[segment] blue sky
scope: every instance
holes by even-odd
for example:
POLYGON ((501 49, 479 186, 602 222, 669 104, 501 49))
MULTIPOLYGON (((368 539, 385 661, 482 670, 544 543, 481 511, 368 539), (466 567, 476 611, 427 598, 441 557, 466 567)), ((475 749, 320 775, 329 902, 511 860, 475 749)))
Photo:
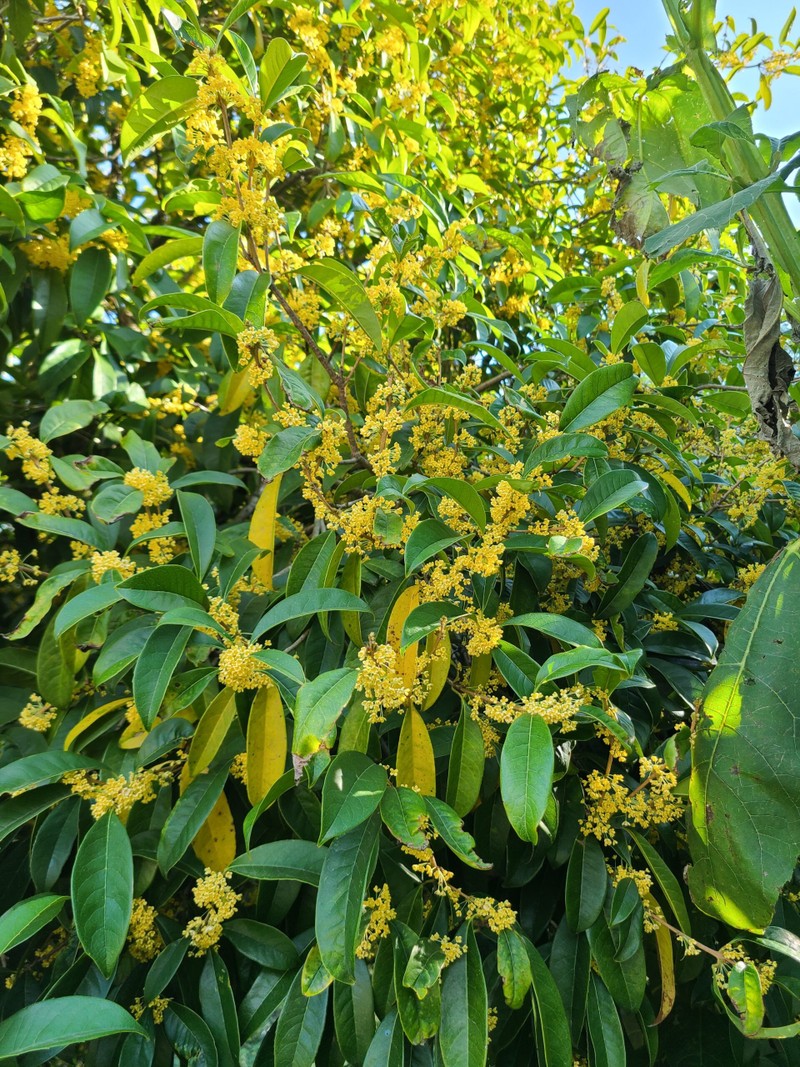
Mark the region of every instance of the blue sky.
MULTIPOLYGON (((647 71, 659 64, 664 56, 663 43, 670 27, 660 0, 575 0, 576 11, 588 28, 598 11, 610 6, 609 20, 628 41, 619 48, 620 67, 633 65, 647 71)), ((800 127, 800 83, 797 76, 785 75, 773 85, 773 103, 769 111, 759 111, 754 122, 755 131, 779 137, 794 132, 800 127)), ((750 31, 750 20, 755 10, 759 29, 777 38, 792 6, 788 0, 717 0, 717 17, 733 16, 739 31, 750 31)), ((745 73, 737 77, 737 83, 745 92, 754 87, 756 76, 745 73)), ((791 35, 800 34, 800 13, 791 35)))

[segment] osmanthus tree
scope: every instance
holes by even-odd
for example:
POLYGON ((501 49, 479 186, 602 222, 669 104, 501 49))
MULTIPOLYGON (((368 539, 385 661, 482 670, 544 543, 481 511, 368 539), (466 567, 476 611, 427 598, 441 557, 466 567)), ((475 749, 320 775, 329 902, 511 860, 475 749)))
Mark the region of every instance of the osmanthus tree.
MULTIPOLYGON (((740 108, 728 116, 710 49, 714 10, 674 11, 676 66, 652 79, 581 75, 602 65, 611 46, 602 17, 587 35, 568 4, 526 0, 506 6, 374 2, 197 8, 188 2, 31 5, 13 0, 0 56, 2 361, 3 587, 0 952, 4 980, 0 1056, 25 1064, 380 1065, 794 1063, 800 972, 796 891, 798 756, 793 727, 797 529, 788 365, 781 342, 781 289, 792 312, 792 231, 774 193, 791 178, 792 142, 759 142, 740 108), (755 350, 770 388, 765 408, 747 375, 755 350)), ((765 60, 765 82, 798 59, 789 28, 765 60)), ((772 42, 738 37, 726 54, 729 67, 772 42)))

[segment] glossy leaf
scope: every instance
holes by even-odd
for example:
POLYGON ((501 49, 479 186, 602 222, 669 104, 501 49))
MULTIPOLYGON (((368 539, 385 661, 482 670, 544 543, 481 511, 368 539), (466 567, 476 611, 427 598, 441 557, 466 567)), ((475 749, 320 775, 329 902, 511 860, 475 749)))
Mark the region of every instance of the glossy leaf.
POLYGON ((550 796, 554 764, 554 750, 549 728, 540 717, 533 715, 522 715, 511 724, 504 740, 500 761, 501 773, 500 782, 503 804, 511 826, 522 840, 535 843, 538 837, 538 825, 544 813, 550 796))
POLYGON ((131 914, 133 895, 133 860, 128 835, 118 817, 112 811, 92 825, 80 844, 72 871, 71 892, 76 931, 84 949, 107 978, 113 974, 119 956, 124 946, 131 914))

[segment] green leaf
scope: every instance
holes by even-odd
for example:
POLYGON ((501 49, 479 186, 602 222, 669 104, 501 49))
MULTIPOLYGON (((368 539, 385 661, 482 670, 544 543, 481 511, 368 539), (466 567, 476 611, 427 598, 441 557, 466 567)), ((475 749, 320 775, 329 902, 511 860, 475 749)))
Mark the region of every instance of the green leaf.
MULTIPOLYGON (((365 961, 357 958, 355 969, 355 983, 351 986, 340 982, 335 984, 333 993, 334 1007, 334 1023, 337 1042, 343 1056, 352 1063, 365 1063, 370 1047, 375 1035, 375 1010, 370 970, 365 961)), ((389 1059, 382 1062, 381 1067, 388 1067, 389 1059)))
POLYGON ((144 983, 143 992, 145 1000, 149 1001, 154 999, 161 994, 178 971, 186 956, 191 943, 187 939, 181 937, 165 946, 153 962, 144 983))
POLYGON ((642 835, 627 827, 627 833, 635 843, 668 903, 681 930, 691 937, 691 924, 682 889, 678 880, 668 867, 659 853, 642 835))
POLYGON ((521 1009, 532 984, 532 971, 524 939, 515 929, 505 929, 497 937, 497 968, 502 980, 504 997, 507 1005, 514 1010, 521 1009))
POLYGON ((146 729, 150 729, 159 712, 172 677, 183 655, 184 650, 192 634, 191 627, 162 626, 150 633, 135 664, 132 683, 134 703, 146 729))
POLYGON ((203 712, 195 730, 187 761, 190 775, 195 778, 210 766, 220 749, 236 716, 236 704, 234 690, 225 687, 214 698, 203 712))
POLYGON ((592 974, 588 993, 587 1011, 589 1035, 594 1055, 593 1062, 599 1067, 626 1067, 626 1052, 624 1036, 617 1009, 609 992, 596 975, 592 974))
POLYGON ((617 354, 623 349, 630 339, 648 319, 648 311, 638 300, 631 300, 622 306, 614 318, 611 331, 611 352, 617 354))
POLYGON ((89 208, 82 211, 72 220, 69 230, 69 236, 70 252, 93 240, 108 230, 117 228, 95 208, 89 208))
POLYGON ((467 815, 473 808, 477 802, 484 773, 485 755, 482 731, 477 722, 472 718, 469 706, 464 703, 454 734, 448 767, 446 798, 447 804, 461 817, 467 815))
POLYGON ((130 487, 119 481, 114 481, 102 487, 95 496, 92 503, 92 509, 96 517, 107 524, 113 524, 126 515, 135 513, 140 510, 143 504, 143 495, 141 491, 130 487))
POLYGON ((442 1019, 439 1035, 439 1046, 444 1067, 484 1067, 487 1059, 488 1037, 487 1019, 488 1003, 486 986, 480 953, 471 924, 467 923, 460 929, 466 952, 448 966, 444 972, 441 995, 442 1019))
POLYGON ((236 273, 239 253, 240 229, 221 219, 212 221, 208 226, 203 239, 202 260, 208 296, 215 303, 222 304, 229 293, 236 273))
POLYGON ((639 478, 634 472, 626 470, 611 470, 600 476, 590 487, 583 498, 578 502, 575 509, 582 522, 586 524, 618 507, 647 489, 647 484, 639 478))
POLYGON ((58 780, 68 771, 91 768, 97 766, 97 761, 69 752, 51 750, 39 752, 16 759, 0 769, 0 792, 16 793, 58 780))
POLYGON ((404 1061, 404 1048, 403 1031, 398 1013, 396 1008, 392 1008, 378 1025, 363 1062, 362 1067, 403 1067, 404 1061))
POLYGON ((49 408, 45 413, 40 423, 39 434, 41 440, 48 442, 58 437, 66 435, 87 426, 99 415, 109 410, 107 405, 100 401, 78 400, 66 400, 49 408))
POLYGON ((740 1021, 739 1025, 742 1033, 746 1036, 755 1036, 762 1026, 765 1010, 759 973, 753 961, 738 961, 733 964, 727 976, 726 993, 740 1021))
POLYGON ((436 477, 414 482, 412 478, 406 483, 405 492, 437 490, 457 502, 467 513, 480 530, 484 530, 486 523, 486 506, 478 491, 469 482, 455 478, 441 477, 436 477))
POLYGON ((464 412, 486 425, 491 426, 500 432, 505 433, 503 425, 489 410, 476 400, 471 399, 450 386, 425 388, 406 404, 405 410, 410 411, 422 406, 430 405, 448 408, 454 408, 464 412))
POLYGON ((440 627, 442 620, 454 619, 463 617, 465 613, 462 608, 449 602, 432 602, 419 605, 410 612, 403 623, 400 645, 400 651, 404 652, 409 646, 418 642, 440 627))
POLYGON ((573 933, 564 917, 557 928, 552 945, 549 960, 549 967, 563 1002, 574 1044, 577 1045, 584 1026, 591 968, 591 957, 586 935, 573 933))
POLYGON ((259 963, 263 967, 275 970, 288 970, 298 963, 298 952, 290 938, 280 930, 261 922, 251 919, 237 918, 228 921, 225 926, 225 936, 242 955, 259 963))
POLYGON ((69 287, 70 303, 77 326, 82 326, 100 304, 110 289, 113 272, 111 258, 107 249, 98 247, 89 247, 81 253, 71 270, 69 287))
POLYGON ((126 165, 150 147, 189 114, 196 99, 197 83, 195 79, 181 76, 168 76, 152 83, 134 102, 121 128, 120 144, 123 160, 126 165))
POLYGON ((637 1011, 642 1003, 647 981, 644 953, 641 943, 636 952, 622 962, 617 960, 617 946, 605 916, 601 915, 587 932, 592 955, 601 978, 616 1003, 626 1011, 637 1011))
POLYGON ((318 887, 323 864, 327 850, 309 841, 299 840, 283 840, 261 845, 237 857, 229 866, 229 870, 248 878, 257 880, 274 881, 286 880, 297 881, 318 887))
POLYGON ((302 990, 302 972, 298 971, 292 983, 278 1019, 275 1036, 275 1063, 283 1067, 312 1067, 315 1062, 322 1038, 327 1013, 328 989, 313 997, 306 997, 302 990))
POLYGON ((636 383, 631 366, 625 363, 617 363, 600 367, 590 373, 576 387, 569 397, 562 412, 559 426, 560 430, 573 432, 584 429, 601 421, 617 410, 630 402, 636 387, 636 383))
POLYGON ((532 983, 532 998, 534 1013, 534 1024, 539 1060, 543 1067, 572 1067, 572 1041, 563 1003, 554 980, 540 954, 526 937, 525 944, 531 969, 532 983))
POLYGON ((355 320, 372 342, 378 354, 382 351, 381 325, 373 308, 366 291, 358 276, 342 263, 333 258, 324 258, 300 268, 298 273, 314 282, 345 309, 355 320))
POLYGON ((257 461, 258 470, 268 482, 293 467, 307 449, 317 446, 320 440, 320 433, 317 427, 303 425, 289 427, 279 431, 271 437, 257 461))
POLYGON ((68 630, 84 619, 102 612, 122 598, 114 584, 104 583, 85 590, 68 600, 55 616, 53 634, 57 640, 68 630))
POLYGON ((218 332, 224 336, 235 338, 244 328, 244 324, 238 316, 223 308, 218 307, 213 301, 195 294, 177 292, 173 292, 150 299, 139 311, 139 319, 144 319, 151 311, 164 306, 186 310, 190 313, 151 321, 151 325, 157 325, 159 329, 189 329, 207 332, 218 332))
POLYGON ((602 649, 579 647, 549 657, 541 667, 536 678, 536 689, 540 688, 542 684, 573 675, 589 668, 602 668, 627 674, 627 668, 621 657, 602 649))
POLYGON ((253 630, 252 640, 256 641, 265 633, 294 619, 309 617, 325 611, 369 612, 368 606, 359 598, 341 589, 329 588, 321 589, 305 589, 280 601, 263 616, 253 630))
POLYGON ((107 979, 111 977, 125 942, 131 915, 133 896, 133 858, 127 832, 116 814, 111 811, 91 826, 78 848, 71 877, 71 892, 76 931, 83 947, 107 979))
POLYGON ((228 776, 228 766, 224 765, 212 773, 204 773, 191 781, 172 809, 161 831, 157 849, 157 863, 165 876, 183 856, 219 800, 228 776))
POLYGON ((195 257, 202 253, 203 241, 202 236, 189 236, 168 241, 160 245, 142 259, 137 266, 131 280, 135 286, 143 280, 164 267, 182 258, 195 257))
POLYGON ((511 723, 503 743, 500 762, 500 785, 503 804, 511 826, 520 839, 535 844, 538 838, 538 825, 543 816, 550 798, 554 765, 554 749, 550 731, 543 719, 534 715, 522 715, 511 723))
POLYGON ((313 944, 303 964, 301 988, 304 996, 308 997, 317 995, 330 986, 334 980, 332 975, 328 972, 323 963, 317 946, 313 944))
POLYGON ((644 243, 644 250, 650 257, 657 257, 662 255, 691 237, 705 230, 723 230, 739 212, 751 206, 780 179, 780 174, 772 174, 743 189, 724 200, 703 208, 648 237, 644 243))
POLYGON ((406 576, 410 575, 435 555, 462 539, 462 535, 456 533, 438 519, 426 519, 416 526, 406 542, 404 551, 406 576))
POLYGON ((227 966, 218 952, 212 951, 207 954, 199 985, 199 999, 204 1019, 208 1025, 218 1051, 220 1067, 237 1067, 239 1061, 240 1039, 236 1000, 234 996, 227 966))
POLYGON ((69 898, 59 894, 45 893, 20 901, 14 905, 0 917, 0 954, 4 954, 25 941, 47 925, 58 915, 64 904, 69 898))
POLYGON ((319 843, 323 843, 350 831, 363 822, 376 810, 387 787, 388 781, 385 769, 363 754, 353 751, 340 753, 333 761, 326 772, 322 793, 322 813, 319 843))
POLYGON ((37 816, 70 795, 68 788, 60 785, 48 785, 28 792, 0 803, 0 844, 21 826, 29 822, 37 816))
MULTIPOLYGON (((415 932, 402 922, 396 921, 392 923, 393 941, 394 990, 397 1000, 397 1006, 403 1031, 411 1043, 416 1045, 436 1035, 442 1020, 440 983, 435 983, 424 998, 420 998, 415 991, 404 986, 403 979, 413 955, 418 949, 419 939, 415 932)), ((460 1018, 460 1024, 464 1025, 464 1020, 460 1018)))
POLYGON ((218 1067, 218 1056, 211 1031, 203 1019, 193 1011, 176 1000, 172 1000, 166 1011, 164 1019, 164 1031, 174 1050, 189 1063, 201 1063, 209 1067, 218 1067))
POLYGON ((587 627, 575 621, 564 616, 541 612, 534 612, 512 617, 503 622, 503 626, 516 625, 534 629, 567 644, 602 649, 602 643, 595 633, 587 627))
POLYGON ((704 689, 693 734, 693 763, 690 784, 689 846, 693 862, 689 872, 689 888, 697 907, 734 927, 760 932, 771 921, 780 888, 791 876, 800 848, 800 753, 795 742, 796 667, 798 655, 795 607, 800 601, 800 542, 794 541, 777 556, 752 587, 744 607, 729 628, 723 652, 704 689))
POLYGON ((376 812, 357 828, 336 839, 328 849, 321 873, 316 909, 315 926, 317 941, 324 964, 337 980, 350 984, 355 981, 355 951, 359 944, 362 906, 376 863, 379 844, 379 818, 376 812))
POLYGON ((38 692, 44 700, 58 708, 67 708, 71 702, 77 668, 74 638, 72 634, 68 633, 59 638, 54 637, 54 620, 49 624, 40 640, 37 656, 36 671, 36 683, 38 692))
POLYGON ((608 454, 608 449, 604 442, 590 435, 581 433, 560 434, 543 442, 533 449, 526 461, 523 473, 523 477, 527 476, 540 466, 551 463, 557 463, 575 456, 582 456, 598 458, 605 458, 608 454))
POLYGON ((602 911, 608 885, 608 873, 602 848, 596 839, 591 836, 586 838, 578 837, 573 845, 567 872, 565 899, 567 921, 574 932, 586 931, 593 925, 602 911))
POLYGON ((620 613, 630 606, 644 587, 658 555, 658 541, 654 534, 645 532, 631 546, 617 575, 617 583, 607 588, 601 600, 597 613, 600 618, 607 618, 620 613))
POLYGON ((32 498, 21 492, 4 485, 0 487, 0 510, 7 511, 16 517, 28 511, 34 511, 37 506, 35 502, 32 498))
POLYGON ((461 818, 445 803, 435 797, 428 796, 424 798, 431 824, 444 843, 463 863, 480 870, 488 870, 492 865, 484 863, 476 854, 474 837, 464 830, 461 818))
POLYGON ((503 677, 514 692, 523 699, 533 694, 536 690, 536 678, 541 666, 525 652, 508 642, 502 640, 492 652, 492 659, 503 677))
POLYGON ((50 515, 42 512, 22 513, 17 520, 18 524, 44 533, 66 537, 71 540, 75 540, 102 551, 108 547, 103 536, 89 524, 80 520, 61 515, 50 515))
POLYGON ((381 817, 388 830, 399 841, 413 848, 422 849, 427 846, 427 839, 421 827, 427 825, 428 813, 424 798, 418 793, 407 787, 399 786, 387 790, 382 799, 380 807, 381 817))
POLYGON ((198 494, 178 491, 176 496, 184 525, 196 576, 201 582, 205 576, 214 554, 216 539, 216 521, 213 508, 206 498, 198 494))
POLYGON ((144 610, 165 612, 172 609, 206 604, 207 600, 205 591, 198 580, 188 568, 173 564, 166 564, 141 570, 119 584, 117 588, 123 598, 135 606, 144 610))
POLYGON ((334 726, 340 714, 351 698, 357 678, 357 671, 345 668, 326 672, 303 684, 298 691, 294 715, 295 723, 291 750, 300 757, 312 756, 317 751, 334 726))
POLYGON ((147 1034, 124 1008, 110 1000, 92 996, 68 996, 54 998, 29 1005, 0 1024, 0 1057, 9 1058, 48 1049, 60 1049, 72 1044, 86 1042, 121 1033, 147 1034))
POLYGON ((262 59, 258 78, 261 101, 265 109, 271 108, 286 94, 306 65, 307 57, 302 53, 295 54, 284 38, 275 37, 270 42, 262 59))

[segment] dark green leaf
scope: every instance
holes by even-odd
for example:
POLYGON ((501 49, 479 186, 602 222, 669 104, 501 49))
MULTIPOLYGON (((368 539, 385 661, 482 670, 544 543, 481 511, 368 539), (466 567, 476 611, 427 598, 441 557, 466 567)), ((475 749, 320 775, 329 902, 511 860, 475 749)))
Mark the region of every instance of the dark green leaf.
POLYGON ((133 893, 133 860, 130 843, 125 828, 115 813, 110 812, 92 825, 79 846, 72 873, 71 892, 76 931, 83 947, 107 979, 113 974, 117 960, 125 944, 132 909, 133 893))

